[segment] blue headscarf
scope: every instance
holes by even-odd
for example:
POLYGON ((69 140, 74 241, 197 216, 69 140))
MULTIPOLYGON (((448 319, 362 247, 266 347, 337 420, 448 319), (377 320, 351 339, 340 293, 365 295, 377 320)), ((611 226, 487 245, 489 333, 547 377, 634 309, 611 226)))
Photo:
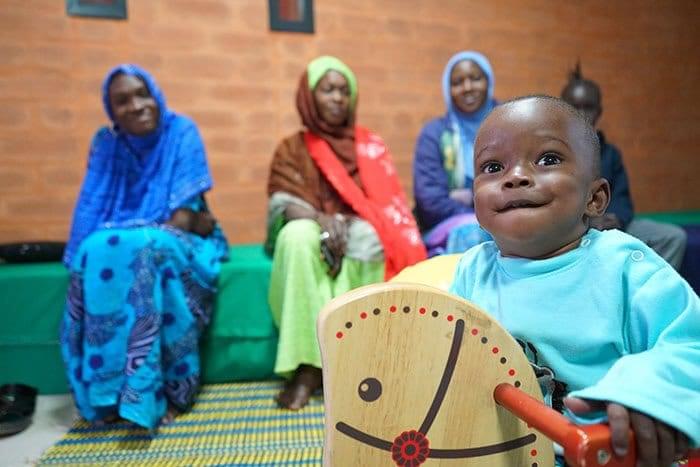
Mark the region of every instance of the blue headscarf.
POLYGON ((460 175, 460 181, 466 178, 473 180, 474 176, 473 159, 474 142, 479 126, 486 117, 497 104, 493 96, 494 92, 494 77, 492 68, 487 58, 478 52, 470 51, 462 51, 451 57, 444 70, 442 78, 442 87, 444 100, 447 108, 447 114, 453 133, 457 138, 456 143, 458 154, 462 156, 456 159, 456 170, 460 175), (451 85, 450 78, 452 70, 456 64, 465 60, 471 60, 478 65, 487 77, 488 85, 486 98, 483 104, 477 111, 470 113, 464 113, 454 105, 450 92, 451 85))
POLYGON ((103 83, 102 90, 105 111, 114 124, 111 128, 103 127, 96 134, 92 141, 86 174, 74 214, 71 232, 63 260, 67 266, 83 239, 96 230, 104 228, 123 228, 160 223, 168 220, 174 211, 196 196, 211 189, 212 182, 207 163, 204 146, 196 126, 191 120, 168 110, 164 97, 151 75, 136 65, 124 64, 116 67, 109 72, 103 83), (120 74, 136 76, 142 80, 157 103, 159 110, 159 123, 157 129, 144 136, 129 135, 116 125, 109 99, 109 87, 114 78, 120 74))

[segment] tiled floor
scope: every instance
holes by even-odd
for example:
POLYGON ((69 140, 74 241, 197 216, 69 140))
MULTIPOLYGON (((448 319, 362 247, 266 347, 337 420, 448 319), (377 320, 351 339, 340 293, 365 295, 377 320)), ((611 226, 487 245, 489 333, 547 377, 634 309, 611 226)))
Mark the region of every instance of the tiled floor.
POLYGON ((37 405, 31 426, 19 434, 7 437, 0 437, 0 466, 6 467, 27 466, 34 465, 44 451, 60 439, 69 429, 77 415, 70 395, 47 395, 37 397, 37 405))

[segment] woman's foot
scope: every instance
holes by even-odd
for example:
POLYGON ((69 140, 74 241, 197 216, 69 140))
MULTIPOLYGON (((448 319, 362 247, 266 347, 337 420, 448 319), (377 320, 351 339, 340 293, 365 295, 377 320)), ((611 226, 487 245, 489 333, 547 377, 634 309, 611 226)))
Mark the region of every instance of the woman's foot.
POLYGON ((282 408, 293 410, 298 410, 304 407, 308 404, 310 398, 316 390, 322 387, 322 374, 321 369, 307 365, 300 365, 297 369, 292 379, 278 395, 276 398, 278 405, 282 408))
POLYGON ((116 423, 122 420, 122 419, 119 415, 115 413, 116 414, 111 414, 101 419, 94 422, 94 425, 100 427, 116 423))
POLYGON ((181 413, 176 407, 168 403, 168 407, 166 413, 161 419, 161 425, 167 425, 172 423, 176 417, 177 416, 181 413))

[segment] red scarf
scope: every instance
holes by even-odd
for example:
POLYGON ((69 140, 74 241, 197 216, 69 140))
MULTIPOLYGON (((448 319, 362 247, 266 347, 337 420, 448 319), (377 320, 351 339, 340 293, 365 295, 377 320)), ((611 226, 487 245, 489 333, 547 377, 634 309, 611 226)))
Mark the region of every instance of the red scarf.
POLYGON ((358 170, 364 191, 355 183, 328 143, 323 139, 308 131, 304 133, 304 142, 312 158, 324 176, 342 198, 359 216, 367 221, 373 226, 379 237, 383 247, 385 260, 385 280, 389 279, 406 267, 425 259, 427 254, 415 221, 408 207, 399 179, 387 148, 381 138, 362 127, 355 125, 355 143, 358 170))

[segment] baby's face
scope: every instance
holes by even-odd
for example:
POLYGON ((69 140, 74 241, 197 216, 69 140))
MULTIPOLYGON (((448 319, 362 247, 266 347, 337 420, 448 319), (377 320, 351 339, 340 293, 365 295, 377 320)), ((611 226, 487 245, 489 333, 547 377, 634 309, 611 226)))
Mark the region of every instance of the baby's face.
POLYGON ((582 126, 574 117, 554 103, 533 99, 526 99, 497 108, 480 129, 475 145, 475 169, 474 192, 476 214, 481 225, 492 234, 503 255, 533 258, 553 256, 563 246, 574 242, 584 234, 587 228, 585 217, 586 208, 591 198, 592 171, 590 162, 593 151, 586 143, 582 126))

